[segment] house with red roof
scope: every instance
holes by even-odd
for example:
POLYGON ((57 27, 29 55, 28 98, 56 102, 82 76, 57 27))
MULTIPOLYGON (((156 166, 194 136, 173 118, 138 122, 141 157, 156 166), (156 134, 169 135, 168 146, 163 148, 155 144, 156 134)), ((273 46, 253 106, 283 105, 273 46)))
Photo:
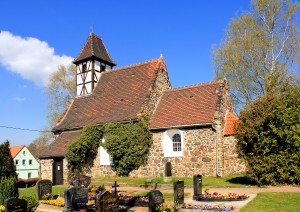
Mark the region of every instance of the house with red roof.
MULTIPOLYGON (((77 72, 76 78, 77 92, 77 97, 72 100, 67 110, 53 129, 56 139, 40 156, 41 162, 41 178, 53 180, 53 184, 61 184, 66 182, 68 174, 66 156, 67 146, 79 136, 82 128, 87 125, 102 125, 108 123, 121 123, 136 122, 141 115, 148 115, 150 119, 150 129, 153 134, 153 144, 148 155, 147 160, 139 169, 131 172, 129 176, 164 176, 166 164, 171 165, 172 176, 192 176, 196 174, 201 174, 205 176, 221 176, 232 173, 240 173, 245 171, 245 165, 235 150, 236 140, 234 136, 234 125, 238 119, 234 114, 227 79, 173 89, 169 80, 166 64, 163 57, 119 68, 114 68, 116 64, 108 52, 99 36, 91 33, 81 51, 74 61, 77 72)), ((104 148, 100 146, 91 172, 91 176, 114 176, 115 174, 111 167, 110 157, 104 148)))
POLYGON ((24 144, 19 146, 14 146, 10 147, 10 152, 15 164, 16 168, 16 172, 18 176, 18 178, 24 179, 35 178, 39 178, 40 174, 39 170, 40 166, 39 162, 24 144))

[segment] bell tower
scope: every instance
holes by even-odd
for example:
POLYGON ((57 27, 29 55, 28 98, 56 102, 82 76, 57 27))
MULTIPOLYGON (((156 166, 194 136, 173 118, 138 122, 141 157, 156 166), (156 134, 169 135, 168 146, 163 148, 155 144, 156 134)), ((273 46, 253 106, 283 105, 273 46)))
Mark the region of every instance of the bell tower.
POLYGON ((77 57, 73 62, 76 66, 76 92, 77 96, 87 95, 92 93, 99 79, 102 71, 111 70, 116 64, 111 58, 102 41, 101 38, 93 33, 90 34, 86 42, 81 51, 77 57))

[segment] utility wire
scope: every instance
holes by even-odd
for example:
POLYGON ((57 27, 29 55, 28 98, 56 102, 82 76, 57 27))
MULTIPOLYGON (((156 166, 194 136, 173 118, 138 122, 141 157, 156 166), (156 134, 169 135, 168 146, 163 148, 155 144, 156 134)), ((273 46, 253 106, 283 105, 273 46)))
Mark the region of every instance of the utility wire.
POLYGON ((32 129, 20 128, 8 126, 0 126, 0 128, 4 128, 17 130, 28 131, 43 132, 47 132, 52 133, 52 131, 42 130, 36 130, 32 129))

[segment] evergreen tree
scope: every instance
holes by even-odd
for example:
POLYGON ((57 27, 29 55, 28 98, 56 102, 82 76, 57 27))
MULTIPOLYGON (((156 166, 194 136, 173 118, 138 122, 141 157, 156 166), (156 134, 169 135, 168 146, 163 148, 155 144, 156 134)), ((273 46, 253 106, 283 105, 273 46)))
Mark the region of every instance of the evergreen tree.
POLYGON ((6 141, 1 144, 0 145, 0 177, 11 177, 17 176, 16 172, 16 168, 12 157, 10 152, 10 148, 9 141, 6 141))
POLYGON ((290 184, 300 184, 300 96, 300 87, 296 85, 283 85, 279 94, 269 93, 265 96, 262 96, 242 110, 240 116, 240 123, 236 126, 237 136, 239 140, 238 147, 240 154, 247 160, 247 177, 251 180, 261 185, 290 184))

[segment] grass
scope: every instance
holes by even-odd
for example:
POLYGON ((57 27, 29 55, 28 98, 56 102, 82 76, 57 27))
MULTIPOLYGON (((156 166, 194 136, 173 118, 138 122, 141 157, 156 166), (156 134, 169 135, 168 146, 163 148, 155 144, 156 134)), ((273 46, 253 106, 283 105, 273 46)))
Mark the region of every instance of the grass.
MULTIPOLYGON (((193 186, 193 178, 191 177, 176 177, 172 178, 172 181, 168 182, 164 182, 163 177, 153 177, 143 178, 123 177, 97 177, 92 179, 92 183, 94 184, 98 184, 113 183, 115 180, 119 183, 131 184, 140 185, 154 185, 155 183, 162 184, 166 184, 173 185, 173 182, 180 180, 184 181, 185 186, 193 186), (151 183, 147 183, 147 179, 152 179, 151 183)), ((203 177, 202 182, 203 182, 203 186, 208 187, 206 186, 225 187, 234 187, 249 186, 253 185, 246 179, 245 175, 241 174, 239 175, 228 175, 224 177, 221 178, 217 177, 203 177)))
MULTIPOLYGON (((36 187, 31 187, 29 188, 19 188, 19 195, 20 197, 25 196, 33 196, 31 197, 36 198, 36 187)), ((65 189, 69 187, 65 185, 60 185, 58 186, 52 186, 52 195, 55 196, 53 195, 58 195, 64 192, 65 189)))
POLYGON ((256 198, 250 202, 244 207, 239 211, 244 212, 250 212, 254 211, 258 212, 273 211, 291 211, 291 212, 295 211, 299 211, 300 201, 300 193, 271 193, 268 192, 264 193, 258 193, 256 198))

